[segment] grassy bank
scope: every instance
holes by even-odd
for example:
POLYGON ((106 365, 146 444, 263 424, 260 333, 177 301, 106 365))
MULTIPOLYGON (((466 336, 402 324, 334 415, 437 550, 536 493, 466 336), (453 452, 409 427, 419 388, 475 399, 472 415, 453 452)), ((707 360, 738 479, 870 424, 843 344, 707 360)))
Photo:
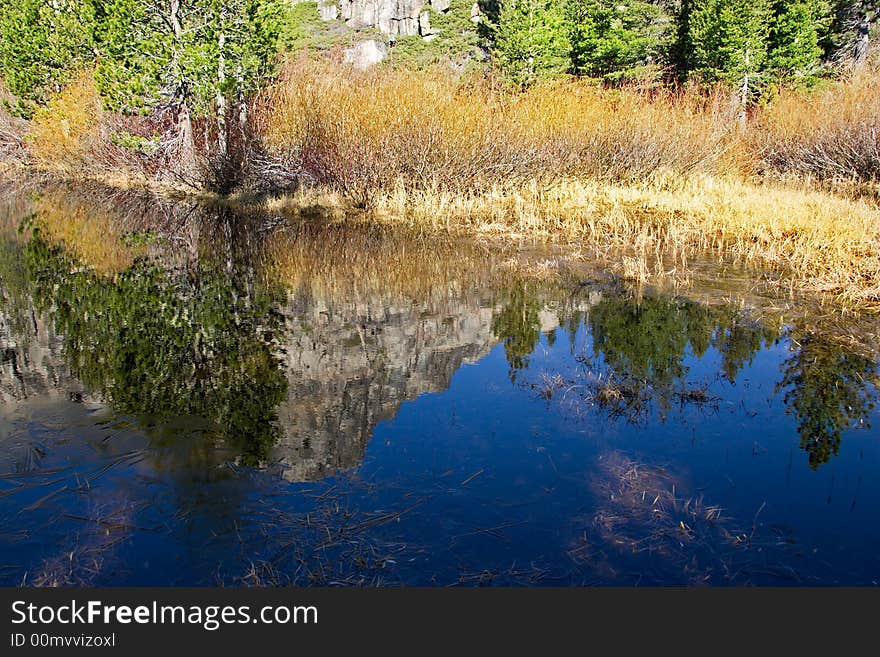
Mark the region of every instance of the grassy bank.
MULTIPOLYGON (((766 271, 768 280, 795 288, 821 292, 868 307, 880 307, 880 146, 880 69, 873 65, 813 92, 782 92, 767 105, 755 108, 746 127, 736 120, 738 108, 725 90, 604 88, 592 81, 565 80, 538 84, 525 91, 514 91, 488 74, 456 75, 440 68, 413 72, 380 67, 365 72, 304 58, 290 61, 276 83, 254 100, 230 147, 230 163, 223 170, 242 199, 260 199, 270 210, 296 214, 351 215, 428 230, 484 235, 500 241, 522 238, 563 243, 581 257, 605 259, 626 277, 643 281, 672 272, 685 276, 693 259, 709 257, 766 271)), ((88 74, 59 94, 27 124, 3 122, 4 150, 40 169, 64 177, 92 176, 107 181, 185 186, 188 180, 168 174, 162 143, 151 138, 149 118, 125 119, 102 109, 88 74)), ((201 171, 217 175, 217 165, 204 156, 201 171)))
MULTIPOLYGON (((447 192, 406 191, 403 187, 375 199, 371 217, 386 223, 484 236, 494 241, 533 240, 565 244, 569 252, 581 258, 603 260, 625 278, 646 282, 672 275, 686 281, 692 260, 709 259, 765 271, 764 283, 823 293, 867 307, 880 307, 880 208, 870 200, 844 198, 807 188, 760 184, 707 175, 624 183, 572 179, 545 185, 527 184, 514 189, 499 187, 465 196, 447 192)), ((274 200, 267 204, 269 210, 295 214, 318 207, 344 213, 348 203, 338 194, 316 195, 311 191, 274 200)))

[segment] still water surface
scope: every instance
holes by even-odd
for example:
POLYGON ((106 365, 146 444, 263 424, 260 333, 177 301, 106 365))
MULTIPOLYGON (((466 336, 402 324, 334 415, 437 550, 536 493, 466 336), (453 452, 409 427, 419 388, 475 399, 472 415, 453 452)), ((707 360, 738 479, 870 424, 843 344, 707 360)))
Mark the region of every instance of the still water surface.
POLYGON ((347 222, 286 221, 244 212, 116 195, 48 188, 26 197, 7 195, 0 219, 0 585, 53 585, 441 585, 876 584, 880 576, 880 429, 873 405, 878 377, 875 323, 757 295, 718 283, 678 294, 630 287, 610 276, 574 275, 553 283, 515 274, 505 253, 347 222))

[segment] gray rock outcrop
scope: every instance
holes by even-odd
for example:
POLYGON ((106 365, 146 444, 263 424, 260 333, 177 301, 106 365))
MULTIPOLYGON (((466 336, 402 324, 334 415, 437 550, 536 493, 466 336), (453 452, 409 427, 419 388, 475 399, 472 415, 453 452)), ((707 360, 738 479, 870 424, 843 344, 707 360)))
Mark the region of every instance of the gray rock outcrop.
MULTIPOLYGON (((447 13, 450 8, 450 0, 319 0, 318 9, 320 17, 324 20, 341 20, 355 28, 374 28, 388 36, 392 41, 400 37, 421 35, 426 38, 437 34, 438 30, 430 25, 430 13, 447 13)), ((472 8, 472 20, 480 15, 479 5, 475 3, 472 8)))
POLYGON ((360 70, 364 70, 375 64, 379 63, 387 56, 387 46, 383 42, 373 39, 359 42, 354 47, 344 50, 344 61, 352 65, 360 70))

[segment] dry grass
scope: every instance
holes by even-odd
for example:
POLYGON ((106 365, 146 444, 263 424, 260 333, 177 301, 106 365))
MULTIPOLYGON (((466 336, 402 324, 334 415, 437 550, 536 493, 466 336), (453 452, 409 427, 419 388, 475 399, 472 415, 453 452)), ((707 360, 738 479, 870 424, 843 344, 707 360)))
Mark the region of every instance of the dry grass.
MULTIPOLYGON (((567 242, 612 261, 624 277, 642 281, 673 271, 687 271, 689 261, 705 255, 771 271, 784 285, 828 293, 863 305, 880 303, 880 210, 872 202, 820 193, 805 183, 769 186, 748 177, 773 144, 781 152, 785 134, 806 144, 819 126, 830 141, 813 140, 839 169, 864 178, 872 165, 856 160, 856 151, 869 158, 870 126, 880 87, 876 74, 867 81, 853 80, 808 101, 785 95, 758 119, 756 133, 746 137, 734 130, 724 94, 700 95, 694 92, 644 94, 633 90, 604 91, 586 82, 552 82, 517 95, 493 86, 490 79, 464 80, 439 71, 405 72, 381 69, 363 73, 296 60, 265 101, 264 136, 271 152, 296 166, 338 208, 346 204, 372 209, 374 218, 423 228, 567 242), (801 115, 799 103, 810 103, 813 115, 801 115), (841 152, 834 156, 826 145, 833 142, 841 152), (850 109, 837 112, 836 101, 850 109)), ((815 173, 805 155, 794 153, 787 167, 815 173)))
MULTIPOLYGON (((643 282, 673 273, 686 276, 691 260, 707 256, 768 271, 772 280, 791 287, 827 293, 858 304, 880 308, 880 209, 870 193, 854 199, 817 190, 814 179, 847 178, 877 190, 880 75, 875 67, 809 96, 785 93, 757 114, 749 133, 736 130, 724 92, 604 90, 587 81, 556 81, 516 94, 487 76, 457 77, 446 70, 404 71, 378 67, 364 73, 320 61, 300 59, 289 62, 278 82, 256 101, 251 112, 256 153, 249 161, 265 179, 300 180, 305 191, 286 203, 318 213, 329 207, 334 217, 369 208, 368 218, 435 233, 443 231, 485 235, 502 242, 536 238, 569 244, 582 255, 607 260, 623 277, 643 282), (754 176, 761 171, 796 179, 769 184, 754 176)), ((156 165, 161 156, 138 156, 110 144, 108 135, 120 119, 102 114, 93 84, 86 74, 53 99, 32 123, 26 143, 38 164, 72 176, 119 165, 125 170, 156 165)), ((293 242, 283 276, 294 281, 298 246, 293 242)))
POLYGON ((824 180, 831 179, 869 181, 880 180, 880 68, 880 59, 871 66, 867 66, 845 79, 814 93, 784 92, 758 115, 757 124, 751 136, 751 145, 760 161, 772 171, 824 180))
POLYGON ((299 166, 303 175, 363 205, 372 205, 376 197, 396 189, 473 194, 497 184, 510 188, 535 180, 557 180, 570 175, 609 180, 635 180, 662 169, 680 173, 716 169, 728 151, 730 121, 724 116, 724 104, 690 93, 648 96, 631 91, 606 92, 589 83, 572 81, 542 84, 520 95, 494 86, 491 79, 462 79, 442 70, 410 71, 375 69, 364 73, 305 60, 290 62, 281 80, 263 101, 263 132, 271 152, 299 166))
MULTIPOLYGON (((105 110, 91 71, 84 71, 38 110, 31 121, 18 125, 24 136, 19 140, 25 148, 20 150, 17 160, 26 162, 36 170, 62 180, 84 180, 97 181, 122 188, 151 186, 160 189, 193 188, 192 182, 184 179, 177 151, 178 146, 174 133, 174 122, 167 112, 146 116, 125 116, 105 110)), ((0 114, 0 156, 4 148, 7 121, 0 114)))
MULTIPOLYGON (((623 277, 641 282, 686 271, 693 259, 708 258, 767 271, 769 283, 828 294, 867 307, 880 305, 880 208, 868 200, 844 198, 800 186, 774 186, 714 176, 658 177, 643 183, 612 183, 579 178, 545 185, 534 182, 511 189, 501 185, 488 188, 479 194, 463 195, 451 192, 399 190, 374 198, 373 220, 433 231, 483 235, 506 243, 525 238, 566 243, 577 255, 605 260, 623 277)), ((325 196, 321 201, 340 206, 344 199, 325 196)))
POLYGON ((754 583, 767 574, 799 581, 798 575, 784 564, 786 560, 784 540, 761 529, 758 520, 760 508, 748 528, 736 528, 720 507, 707 503, 701 495, 688 494, 682 487, 682 480, 664 468, 641 463, 617 451, 611 451, 601 455, 591 488, 599 503, 590 523, 591 531, 584 534, 569 553, 576 562, 602 569, 606 578, 627 575, 610 565, 622 555, 635 555, 640 580, 676 581, 690 585, 724 583, 741 585, 754 583), (606 551, 617 553, 612 559, 606 551))

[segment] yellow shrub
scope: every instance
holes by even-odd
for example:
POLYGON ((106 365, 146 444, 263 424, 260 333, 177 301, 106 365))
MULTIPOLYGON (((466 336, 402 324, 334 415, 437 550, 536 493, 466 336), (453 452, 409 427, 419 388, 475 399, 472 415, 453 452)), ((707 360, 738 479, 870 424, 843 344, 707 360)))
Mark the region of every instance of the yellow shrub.
POLYGON ((590 81, 549 82, 520 94, 492 84, 491 79, 462 80, 446 69, 405 71, 377 67, 364 73, 310 60, 292 61, 264 104, 263 132, 269 145, 320 184, 326 185, 357 201, 369 202, 377 195, 401 185, 409 189, 434 189, 465 194, 479 193, 493 183, 513 186, 537 179, 550 181, 573 175, 612 180, 636 180, 663 169, 681 173, 717 170, 731 144, 731 122, 710 98, 694 93, 657 93, 650 97, 635 90, 603 90, 590 81))
POLYGON ((89 161, 90 151, 97 145, 100 138, 101 101, 90 73, 83 73, 49 101, 46 106, 38 110, 31 123, 26 139, 29 149, 37 164, 45 168, 70 172, 81 170, 89 161))

